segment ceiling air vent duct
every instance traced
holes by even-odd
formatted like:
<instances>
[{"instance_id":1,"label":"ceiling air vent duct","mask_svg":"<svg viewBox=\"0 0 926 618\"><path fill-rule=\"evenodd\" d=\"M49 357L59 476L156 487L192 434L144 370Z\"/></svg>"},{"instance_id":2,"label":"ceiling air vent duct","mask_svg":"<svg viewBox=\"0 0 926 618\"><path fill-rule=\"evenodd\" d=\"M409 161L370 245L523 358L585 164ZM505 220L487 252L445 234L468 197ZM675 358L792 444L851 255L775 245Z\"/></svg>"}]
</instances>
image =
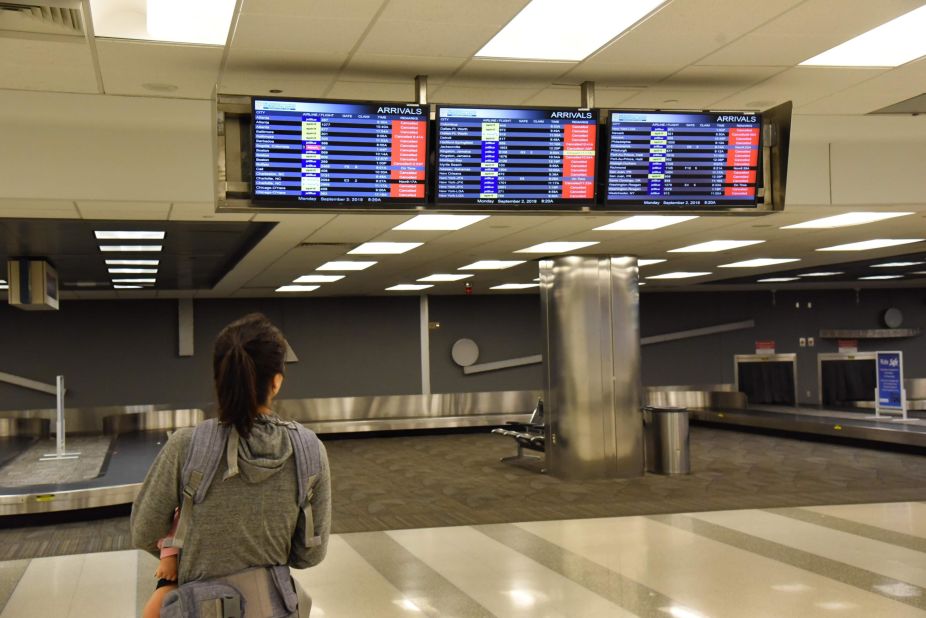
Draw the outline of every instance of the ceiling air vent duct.
<instances>
[{"instance_id":1,"label":"ceiling air vent duct","mask_svg":"<svg viewBox=\"0 0 926 618\"><path fill-rule=\"evenodd\" d=\"M0 0L0 37L37 37L41 38L76 37L85 37L86 31L83 10L83 3L79 0L46 0L42 2L13 0Z\"/></svg>"}]
</instances>

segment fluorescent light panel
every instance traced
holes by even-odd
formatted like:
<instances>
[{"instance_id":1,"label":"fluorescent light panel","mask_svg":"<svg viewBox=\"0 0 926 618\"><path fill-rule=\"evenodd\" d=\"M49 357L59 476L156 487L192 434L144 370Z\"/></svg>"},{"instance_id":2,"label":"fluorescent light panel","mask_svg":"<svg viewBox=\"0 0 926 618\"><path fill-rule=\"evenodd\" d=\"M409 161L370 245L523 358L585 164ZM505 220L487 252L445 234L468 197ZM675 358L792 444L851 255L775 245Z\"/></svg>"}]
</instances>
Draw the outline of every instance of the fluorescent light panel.
<instances>
[{"instance_id":1,"label":"fluorescent light panel","mask_svg":"<svg viewBox=\"0 0 926 618\"><path fill-rule=\"evenodd\" d=\"M398 231L451 231L458 230L483 220L489 217L489 215L466 215L429 214L425 215L419 215L391 229Z\"/></svg>"},{"instance_id":2,"label":"fluorescent light panel","mask_svg":"<svg viewBox=\"0 0 926 618\"><path fill-rule=\"evenodd\" d=\"M114 284L113 287L115 289L143 289L143 285L118 285Z\"/></svg>"},{"instance_id":3,"label":"fluorescent light panel","mask_svg":"<svg viewBox=\"0 0 926 618\"><path fill-rule=\"evenodd\" d=\"M105 262L107 266L159 266L159 260L155 259L148 260L144 259L107 259Z\"/></svg>"},{"instance_id":4,"label":"fluorescent light panel","mask_svg":"<svg viewBox=\"0 0 926 618\"><path fill-rule=\"evenodd\" d=\"M720 265L721 268L751 268L771 266L786 263L801 261L797 258L781 258L777 259L771 258L756 258L754 259Z\"/></svg>"},{"instance_id":5,"label":"fluorescent light panel","mask_svg":"<svg viewBox=\"0 0 926 618\"><path fill-rule=\"evenodd\" d=\"M797 224L790 225L782 227L781 229L826 229L853 226L872 223L889 219L914 214L910 212L860 212L851 212L833 216L816 219Z\"/></svg>"},{"instance_id":6,"label":"fluorescent light panel","mask_svg":"<svg viewBox=\"0 0 926 618\"><path fill-rule=\"evenodd\" d=\"M497 290L518 290L539 287L539 283L506 283L490 287L490 289Z\"/></svg>"},{"instance_id":7,"label":"fluorescent light panel","mask_svg":"<svg viewBox=\"0 0 926 618\"><path fill-rule=\"evenodd\" d=\"M787 282L799 280L798 277L776 277L770 278L759 279L758 282L764 282L768 283L779 282Z\"/></svg>"},{"instance_id":8,"label":"fluorescent light panel","mask_svg":"<svg viewBox=\"0 0 926 618\"><path fill-rule=\"evenodd\" d=\"M159 252L163 249L161 245L101 245L99 249L103 252Z\"/></svg>"},{"instance_id":9,"label":"fluorescent light panel","mask_svg":"<svg viewBox=\"0 0 926 618\"><path fill-rule=\"evenodd\" d=\"M452 282L472 277L472 274L434 274L416 280L420 282Z\"/></svg>"},{"instance_id":10,"label":"fluorescent light panel","mask_svg":"<svg viewBox=\"0 0 926 618\"><path fill-rule=\"evenodd\" d=\"M808 273L798 274L798 277L821 277L841 275L845 273L842 271L822 271L820 272L814 272Z\"/></svg>"},{"instance_id":11,"label":"fluorescent light panel","mask_svg":"<svg viewBox=\"0 0 926 618\"><path fill-rule=\"evenodd\" d=\"M316 271L361 271L378 263L375 261L330 261L316 268Z\"/></svg>"},{"instance_id":12,"label":"fluorescent light panel","mask_svg":"<svg viewBox=\"0 0 926 618\"><path fill-rule=\"evenodd\" d=\"M875 239L870 240L817 249L817 251L858 251L871 250L909 244L923 241L923 239Z\"/></svg>"},{"instance_id":13,"label":"fluorescent light panel","mask_svg":"<svg viewBox=\"0 0 926 618\"><path fill-rule=\"evenodd\" d=\"M337 281L346 277L343 275L310 275L301 276L295 279L294 283L298 284L315 283L328 283Z\"/></svg>"},{"instance_id":14,"label":"fluorescent light panel","mask_svg":"<svg viewBox=\"0 0 926 618\"><path fill-rule=\"evenodd\" d=\"M162 240L165 236L165 232L161 231L95 231L95 237L99 240Z\"/></svg>"},{"instance_id":15,"label":"fluorescent light panel","mask_svg":"<svg viewBox=\"0 0 926 618\"><path fill-rule=\"evenodd\" d=\"M531 253L548 254L561 253L580 249L594 245L599 244L597 241L578 241L576 242L546 242L515 251L515 253Z\"/></svg>"},{"instance_id":16,"label":"fluorescent light panel","mask_svg":"<svg viewBox=\"0 0 926 618\"><path fill-rule=\"evenodd\" d=\"M899 261L897 262L890 262L878 264L871 265L871 267L876 268L884 268L905 267L921 265L925 263L924 261Z\"/></svg>"},{"instance_id":17,"label":"fluorescent light panel","mask_svg":"<svg viewBox=\"0 0 926 618\"><path fill-rule=\"evenodd\" d=\"M113 283L126 284L152 284L156 283L156 278L113 278L112 281Z\"/></svg>"},{"instance_id":18,"label":"fluorescent light panel","mask_svg":"<svg viewBox=\"0 0 926 618\"><path fill-rule=\"evenodd\" d=\"M275 292L287 293L310 292L317 290L321 286L315 285L309 285L289 284L278 287Z\"/></svg>"},{"instance_id":19,"label":"fluorescent light panel","mask_svg":"<svg viewBox=\"0 0 926 618\"><path fill-rule=\"evenodd\" d=\"M641 267L666 262L666 259L638 259L638 266Z\"/></svg>"},{"instance_id":20,"label":"fluorescent light panel","mask_svg":"<svg viewBox=\"0 0 926 618\"><path fill-rule=\"evenodd\" d=\"M715 240L671 250L668 252L718 252L740 248L766 242L761 240Z\"/></svg>"},{"instance_id":21,"label":"fluorescent light panel","mask_svg":"<svg viewBox=\"0 0 926 618\"><path fill-rule=\"evenodd\" d=\"M636 0L632 2L618 2L614 0L570 0L568 5L558 0L532 0L475 55L479 57L506 58L531 60L578 61L584 59L626 30L662 4L665 0Z\"/></svg>"},{"instance_id":22,"label":"fluorescent light panel","mask_svg":"<svg viewBox=\"0 0 926 618\"><path fill-rule=\"evenodd\" d=\"M646 279L679 279L706 276L712 274L711 272L693 272L677 271L679 272L664 273L664 274L646 277Z\"/></svg>"},{"instance_id":23,"label":"fluorescent light panel","mask_svg":"<svg viewBox=\"0 0 926 618\"><path fill-rule=\"evenodd\" d=\"M926 54L926 6L911 11L870 30L801 63L805 66L832 66L895 67L909 62Z\"/></svg>"},{"instance_id":24,"label":"fluorescent light panel","mask_svg":"<svg viewBox=\"0 0 926 618\"><path fill-rule=\"evenodd\" d=\"M388 291L418 291L433 287L433 285L427 284L398 284L385 289Z\"/></svg>"},{"instance_id":25,"label":"fluorescent light panel","mask_svg":"<svg viewBox=\"0 0 926 618\"><path fill-rule=\"evenodd\" d=\"M368 255L383 255L402 254L407 252L424 244L420 242L368 242L362 244L348 252L349 254Z\"/></svg>"},{"instance_id":26,"label":"fluorescent light panel","mask_svg":"<svg viewBox=\"0 0 926 618\"><path fill-rule=\"evenodd\" d=\"M632 230L638 231L641 230L652 230L659 229L698 218L697 216L665 215L638 215L625 218L593 229L597 231Z\"/></svg>"},{"instance_id":27,"label":"fluorescent light panel","mask_svg":"<svg viewBox=\"0 0 926 618\"><path fill-rule=\"evenodd\" d=\"M156 274L158 271L158 269L138 268L109 268L108 271L111 274Z\"/></svg>"},{"instance_id":28,"label":"fluorescent light panel","mask_svg":"<svg viewBox=\"0 0 926 618\"><path fill-rule=\"evenodd\" d=\"M505 269L525 263L525 260L481 260L460 268L457 270L496 270Z\"/></svg>"},{"instance_id":29,"label":"fluorescent light panel","mask_svg":"<svg viewBox=\"0 0 926 618\"><path fill-rule=\"evenodd\" d=\"M903 278L903 275L876 275L874 276L867 276L859 277L859 280L883 280Z\"/></svg>"}]
</instances>

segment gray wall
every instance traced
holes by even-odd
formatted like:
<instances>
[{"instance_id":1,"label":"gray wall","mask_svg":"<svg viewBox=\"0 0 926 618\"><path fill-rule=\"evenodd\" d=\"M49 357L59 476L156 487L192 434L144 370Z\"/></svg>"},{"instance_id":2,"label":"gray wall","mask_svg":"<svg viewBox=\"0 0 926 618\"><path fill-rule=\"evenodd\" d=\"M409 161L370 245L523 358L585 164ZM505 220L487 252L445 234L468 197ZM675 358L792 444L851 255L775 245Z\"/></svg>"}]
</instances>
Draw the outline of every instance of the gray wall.
<instances>
[{"instance_id":1,"label":"gray wall","mask_svg":"<svg viewBox=\"0 0 926 618\"><path fill-rule=\"evenodd\" d=\"M51 383L57 373L65 375L70 391L68 406L89 406L164 403L199 406L211 400L211 345L221 327L250 311L262 311L283 329L301 361L288 366L284 398L420 393L419 301L417 297L366 297L355 298L220 300L195 301L195 357L177 357L177 306L175 301L65 301L60 312L27 312L0 305L0 371ZM733 355L753 352L755 340L775 339L778 351L798 353L800 400L816 402L816 353L836 351L836 342L818 339L820 328L878 328L881 311L893 305L904 311L906 327L926 327L926 290L862 290L857 303L854 291L778 292L774 304L769 292L713 293L649 293L641 295L641 333L646 336L748 319L757 321L753 329L643 347L642 377L645 385L733 382ZM468 376L450 359L450 347L459 338L471 338L480 346L480 363L541 353L540 296L524 295L430 297L430 320L440 322L440 328L430 332L430 366L433 393L502 390L541 390L540 364ZM860 350L899 349L905 353L905 374L910 377L926 377L926 347L922 336L908 340L861 341ZM0 383L0 410L53 408L54 397ZM815 348L798 348L798 337L817 337Z\"/></svg>"}]
</instances>

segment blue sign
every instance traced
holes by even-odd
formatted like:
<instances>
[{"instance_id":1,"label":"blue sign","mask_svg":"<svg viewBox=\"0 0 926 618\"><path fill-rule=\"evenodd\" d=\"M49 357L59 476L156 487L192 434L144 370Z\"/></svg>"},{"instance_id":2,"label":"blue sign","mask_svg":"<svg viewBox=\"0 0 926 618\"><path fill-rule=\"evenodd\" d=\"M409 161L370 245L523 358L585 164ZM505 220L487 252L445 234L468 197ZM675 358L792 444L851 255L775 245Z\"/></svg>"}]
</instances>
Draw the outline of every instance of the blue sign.
<instances>
[{"instance_id":1,"label":"blue sign","mask_svg":"<svg viewBox=\"0 0 926 618\"><path fill-rule=\"evenodd\" d=\"M902 352L877 352L877 380L878 396L877 407L881 409L903 410L902 392L903 386Z\"/></svg>"}]
</instances>

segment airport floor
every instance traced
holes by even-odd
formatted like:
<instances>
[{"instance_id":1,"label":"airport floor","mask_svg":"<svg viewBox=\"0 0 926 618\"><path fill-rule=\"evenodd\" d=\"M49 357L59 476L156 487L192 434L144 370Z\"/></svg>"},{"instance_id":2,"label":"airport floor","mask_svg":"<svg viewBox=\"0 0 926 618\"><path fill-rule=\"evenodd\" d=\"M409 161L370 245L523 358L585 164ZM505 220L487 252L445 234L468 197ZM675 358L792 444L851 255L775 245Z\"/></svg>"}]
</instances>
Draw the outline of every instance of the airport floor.
<instances>
[{"instance_id":1,"label":"airport floor","mask_svg":"<svg viewBox=\"0 0 926 618\"><path fill-rule=\"evenodd\" d=\"M659 616L676 618L845 616L884 617L926 616L926 504L909 502L545 521L339 534L332 537L328 559L318 567L294 574L314 598L314 617L515 617L519 616L580 617ZM67 617L123 618L135 614L153 588L154 559L135 550L0 562L0 618Z\"/></svg>"}]
</instances>

